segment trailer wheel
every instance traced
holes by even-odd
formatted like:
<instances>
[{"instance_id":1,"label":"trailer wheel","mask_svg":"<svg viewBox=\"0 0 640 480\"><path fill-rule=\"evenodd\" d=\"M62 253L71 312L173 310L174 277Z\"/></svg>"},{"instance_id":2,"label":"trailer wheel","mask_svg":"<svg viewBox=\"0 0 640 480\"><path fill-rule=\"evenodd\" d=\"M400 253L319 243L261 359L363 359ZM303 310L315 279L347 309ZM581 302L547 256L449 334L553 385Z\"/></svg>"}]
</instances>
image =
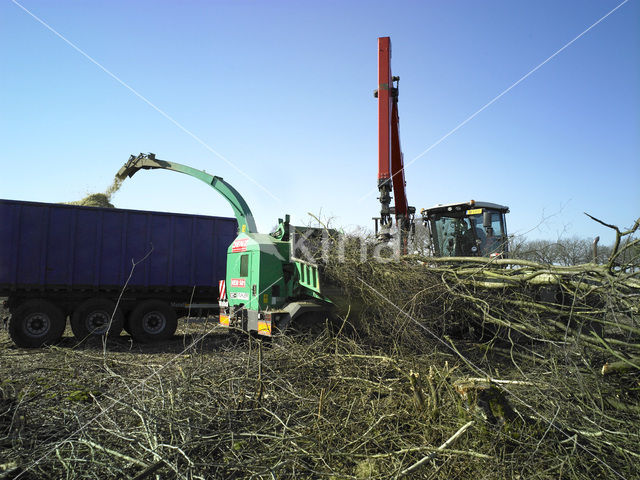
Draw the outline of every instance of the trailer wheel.
<instances>
[{"instance_id":1,"label":"trailer wheel","mask_svg":"<svg viewBox=\"0 0 640 480\"><path fill-rule=\"evenodd\" d=\"M9 325L9 335L17 346L25 348L35 348L55 343L61 338L66 326L66 317L60 308L48 301L40 299L33 299L27 301L18 307L11 317Z\"/></svg>"},{"instance_id":2,"label":"trailer wheel","mask_svg":"<svg viewBox=\"0 0 640 480\"><path fill-rule=\"evenodd\" d=\"M85 301L76 308L71 318L71 328L77 340L83 341L90 337L102 337L107 335L111 338L119 336L123 328L124 319L120 308L116 309L113 301L103 298L92 298Z\"/></svg>"},{"instance_id":3,"label":"trailer wheel","mask_svg":"<svg viewBox=\"0 0 640 480\"><path fill-rule=\"evenodd\" d=\"M137 341L144 343L148 343L165 340L173 336L177 328L177 317L176 313L166 302L159 300L146 300L139 304L132 312L129 318L129 327L132 337Z\"/></svg>"}]
</instances>

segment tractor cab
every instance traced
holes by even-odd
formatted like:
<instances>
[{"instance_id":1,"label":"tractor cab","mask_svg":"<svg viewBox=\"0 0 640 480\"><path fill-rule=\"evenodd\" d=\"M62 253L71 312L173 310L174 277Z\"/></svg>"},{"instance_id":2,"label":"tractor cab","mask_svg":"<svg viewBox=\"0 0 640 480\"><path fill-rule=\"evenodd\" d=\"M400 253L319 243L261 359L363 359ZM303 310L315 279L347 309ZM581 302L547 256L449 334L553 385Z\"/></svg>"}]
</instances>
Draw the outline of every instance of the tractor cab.
<instances>
[{"instance_id":1,"label":"tractor cab","mask_svg":"<svg viewBox=\"0 0 640 480\"><path fill-rule=\"evenodd\" d=\"M438 205L421 211L423 222L427 229L433 254L440 257L489 257L506 256L508 249L506 222L505 215L510 209L506 206L485 202L476 202L472 200L470 202L442 205Z\"/></svg>"}]
</instances>

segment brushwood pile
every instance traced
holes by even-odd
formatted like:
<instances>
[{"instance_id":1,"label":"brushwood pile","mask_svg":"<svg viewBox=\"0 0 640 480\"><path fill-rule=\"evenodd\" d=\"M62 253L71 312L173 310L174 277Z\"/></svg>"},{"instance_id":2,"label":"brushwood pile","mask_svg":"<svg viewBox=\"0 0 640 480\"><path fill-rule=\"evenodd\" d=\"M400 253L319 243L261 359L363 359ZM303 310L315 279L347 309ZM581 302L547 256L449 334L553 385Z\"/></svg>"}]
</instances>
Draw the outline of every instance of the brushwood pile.
<instances>
[{"instance_id":1,"label":"brushwood pile","mask_svg":"<svg viewBox=\"0 0 640 480\"><path fill-rule=\"evenodd\" d=\"M315 331L299 331L267 341L220 328L214 318L185 321L173 340L161 345L137 345L127 335L106 343L76 345L69 331L59 345L29 352L13 347L5 331L0 337L0 472L8 478L275 478L308 479L469 478L573 479L640 478L640 258L636 234L640 220L630 232L617 232L617 245L607 262L563 267L513 259L437 259L415 255L378 261L363 258L363 238L351 238L341 250L322 259L323 277L344 293L337 316Z\"/></svg>"}]
</instances>

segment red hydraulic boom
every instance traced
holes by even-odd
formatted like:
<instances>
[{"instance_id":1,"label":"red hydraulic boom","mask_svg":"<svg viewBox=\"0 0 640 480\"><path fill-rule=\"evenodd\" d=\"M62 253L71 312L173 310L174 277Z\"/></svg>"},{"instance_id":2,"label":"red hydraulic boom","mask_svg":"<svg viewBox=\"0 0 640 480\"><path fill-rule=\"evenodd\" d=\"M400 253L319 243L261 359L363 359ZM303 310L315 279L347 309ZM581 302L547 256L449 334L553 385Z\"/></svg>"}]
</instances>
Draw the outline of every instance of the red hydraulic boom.
<instances>
[{"instance_id":1,"label":"red hydraulic boom","mask_svg":"<svg viewBox=\"0 0 640 480\"><path fill-rule=\"evenodd\" d=\"M378 37L378 88L374 94L378 99L378 148L379 152L378 169L378 187L380 194L379 200L381 204L380 221L381 231L379 235L382 239L387 240L391 239L392 215L395 214L397 231L399 236L402 253L406 253L408 237L413 229L415 208L408 205L404 172L403 156L400 145L399 132L398 95L399 76L392 76L391 67L391 46L390 37ZM391 194L393 190L395 197L394 206L391 206ZM376 220L376 234L377 230L377 218Z\"/></svg>"}]
</instances>

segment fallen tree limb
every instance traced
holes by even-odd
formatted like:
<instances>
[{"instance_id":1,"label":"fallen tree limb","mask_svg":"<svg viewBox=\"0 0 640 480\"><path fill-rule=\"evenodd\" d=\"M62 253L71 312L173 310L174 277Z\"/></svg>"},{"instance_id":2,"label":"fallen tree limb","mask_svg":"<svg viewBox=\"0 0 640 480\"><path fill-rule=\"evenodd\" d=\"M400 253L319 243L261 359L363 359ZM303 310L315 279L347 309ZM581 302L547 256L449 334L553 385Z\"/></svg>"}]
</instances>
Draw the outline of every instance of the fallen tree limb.
<instances>
[{"instance_id":1,"label":"fallen tree limb","mask_svg":"<svg viewBox=\"0 0 640 480\"><path fill-rule=\"evenodd\" d=\"M148 477L156 472L166 464L165 460L161 460L151 465L134 477L131 478L131 480L142 480Z\"/></svg>"},{"instance_id":2,"label":"fallen tree limb","mask_svg":"<svg viewBox=\"0 0 640 480\"><path fill-rule=\"evenodd\" d=\"M147 468L147 464L139 460L109 448L103 446L89 440L84 439L80 439L79 442L84 444L92 448L95 448L111 455L122 459L132 464L136 465Z\"/></svg>"},{"instance_id":3,"label":"fallen tree limb","mask_svg":"<svg viewBox=\"0 0 640 480\"><path fill-rule=\"evenodd\" d=\"M401 477L405 476L419 468L423 465L430 460L434 458L442 451L447 448L453 443L468 429L476 422L474 421L470 421L464 425L445 442L433 452L424 457L420 460L401 472L397 477Z\"/></svg>"},{"instance_id":4,"label":"fallen tree limb","mask_svg":"<svg viewBox=\"0 0 640 480\"><path fill-rule=\"evenodd\" d=\"M431 452L437 452L440 454L465 455L483 459L495 459L492 456L468 450L446 449L441 449L437 447L422 446L424 447L411 447L391 452L369 455L349 454L349 455L357 458L378 459L401 456L410 453L414 453L426 451Z\"/></svg>"},{"instance_id":5,"label":"fallen tree limb","mask_svg":"<svg viewBox=\"0 0 640 480\"><path fill-rule=\"evenodd\" d=\"M624 359L614 362L608 363L610 362L605 363L602 367L601 372L602 376L607 375L620 373L624 373L636 370L640 370L640 358L632 358L630 359Z\"/></svg>"}]
</instances>

